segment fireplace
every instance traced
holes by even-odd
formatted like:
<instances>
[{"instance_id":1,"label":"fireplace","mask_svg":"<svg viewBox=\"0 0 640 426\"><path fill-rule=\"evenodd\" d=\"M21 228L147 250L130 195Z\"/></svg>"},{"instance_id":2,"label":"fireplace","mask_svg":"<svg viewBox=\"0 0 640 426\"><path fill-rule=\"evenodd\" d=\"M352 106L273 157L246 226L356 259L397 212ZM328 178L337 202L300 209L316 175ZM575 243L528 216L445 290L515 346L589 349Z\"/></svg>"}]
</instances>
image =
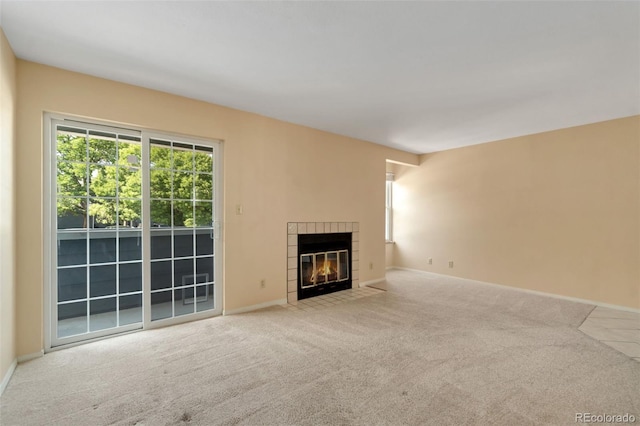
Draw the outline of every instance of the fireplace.
<instances>
[{"instance_id":1,"label":"fireplace","mask_svg":"<svg viewBox=\"0 0 640 426\"><path fill-rule=\"evenodd\" d=\"M359 287L359 241L360 231L358 222L288 222L287 227L287 299L288 303L296 304L298 300L335 291Z\"/></svg>"},{"instance_id":2,"label":"fireplace","mask_svg":"<svg viewBox=\"0 0 640 426\"><path fill-rule=\"evenodd\" d=\"M351 279L352 273L351 258L352 233L298 234L298 256L299 260L298 275L298 300L352 288Z\"/></svg>"}]
</instances>

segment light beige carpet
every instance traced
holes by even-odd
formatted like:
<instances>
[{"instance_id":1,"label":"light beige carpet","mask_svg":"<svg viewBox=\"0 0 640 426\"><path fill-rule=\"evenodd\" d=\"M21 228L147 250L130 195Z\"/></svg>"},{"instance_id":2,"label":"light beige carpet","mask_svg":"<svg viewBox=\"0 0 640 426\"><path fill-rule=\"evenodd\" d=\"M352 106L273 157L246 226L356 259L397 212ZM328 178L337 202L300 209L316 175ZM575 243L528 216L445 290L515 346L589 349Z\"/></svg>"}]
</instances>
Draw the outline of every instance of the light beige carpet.
<instances>
[{"instance_id":1,"label":"light beige carpet","mask_svg":"<svg viewBox=\"0 0 640 426\"><path fill-rule=\"evenodd\" d=\"M52 353L19 366L1 400L1 425L174 425L178 424L217 425L438 425L487 424L506 425L575 424L575 413L614 414L632 413L640 419L640 364L576 330L593 307L450 278L403 271L388 271L388 291L312 312L292 312L279 307L247 314L210 319L174 327L126 335Z\"/></svg>"}]
</instances>

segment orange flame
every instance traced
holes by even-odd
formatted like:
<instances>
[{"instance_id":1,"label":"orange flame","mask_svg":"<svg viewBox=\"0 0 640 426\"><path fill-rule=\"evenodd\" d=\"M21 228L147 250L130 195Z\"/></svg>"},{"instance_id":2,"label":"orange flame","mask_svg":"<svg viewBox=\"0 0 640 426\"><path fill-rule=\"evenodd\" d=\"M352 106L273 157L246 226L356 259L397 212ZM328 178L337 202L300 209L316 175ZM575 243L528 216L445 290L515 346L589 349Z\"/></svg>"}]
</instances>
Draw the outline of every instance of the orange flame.
<instances>
[{"instance_id":1,"label":"orange flame","mask_svg":"<svg viewBox=\"0 0 640 426\"><path fill-rule=\"evenodd\" d=\"M332 274L336 274L337 272L335 265L333 265L331 261L327 261L319 265L317 269L313 273L311 277L311 282L316 282L318 277L324 277L328 276Z\"/></svg>"}]
</instances>

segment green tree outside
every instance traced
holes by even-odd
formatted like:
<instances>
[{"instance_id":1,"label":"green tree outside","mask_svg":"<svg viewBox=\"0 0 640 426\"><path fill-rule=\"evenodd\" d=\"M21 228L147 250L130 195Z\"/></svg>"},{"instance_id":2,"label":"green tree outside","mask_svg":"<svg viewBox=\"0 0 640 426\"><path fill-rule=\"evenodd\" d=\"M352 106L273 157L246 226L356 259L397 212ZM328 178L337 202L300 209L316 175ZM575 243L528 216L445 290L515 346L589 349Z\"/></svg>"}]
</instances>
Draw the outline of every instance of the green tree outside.
<instances>
[{"instance_id":1,"label":"green tree outside","mask_svg":"<svg viewBox=\"0 0 640 426\"><path fill-rule=\"evenodd\" d=\"M112 139L104 139L60 131L57 137L57 211L58 217L82 217L82 226L86 228L89 217L95 227L123 226L127 227L136 226L142 221L141 202L142 185L141 174L141 147L139 143ZM151 218L152 226L211 226L212 216L212 190L213 186L212 157L210 153L191 150L185 150L151 144L150 155ZM172 213L172 194L174 200ZM88 158L89 165L84 161Z\"/></svg>"}]
</instances>

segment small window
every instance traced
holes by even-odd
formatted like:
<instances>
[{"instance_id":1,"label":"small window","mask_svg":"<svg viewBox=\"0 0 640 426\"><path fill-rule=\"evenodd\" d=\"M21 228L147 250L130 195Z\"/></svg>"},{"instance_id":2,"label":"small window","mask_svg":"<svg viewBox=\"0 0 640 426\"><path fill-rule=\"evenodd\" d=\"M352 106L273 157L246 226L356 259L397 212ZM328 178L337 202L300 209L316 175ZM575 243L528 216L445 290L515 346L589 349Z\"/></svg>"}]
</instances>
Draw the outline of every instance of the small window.
<instances>
[{"instance_id":1,"label":"small window","mask_svg":"<svg viewBox=\"0 0 640 426\"><path fill-rule=\"evenodd\" d=\"M392 237L393 219L392 193L394 176L392 173L386 173L386 204L385 227L385 241L389 242L393 241Z\"/></svg>"}]
</instances>

